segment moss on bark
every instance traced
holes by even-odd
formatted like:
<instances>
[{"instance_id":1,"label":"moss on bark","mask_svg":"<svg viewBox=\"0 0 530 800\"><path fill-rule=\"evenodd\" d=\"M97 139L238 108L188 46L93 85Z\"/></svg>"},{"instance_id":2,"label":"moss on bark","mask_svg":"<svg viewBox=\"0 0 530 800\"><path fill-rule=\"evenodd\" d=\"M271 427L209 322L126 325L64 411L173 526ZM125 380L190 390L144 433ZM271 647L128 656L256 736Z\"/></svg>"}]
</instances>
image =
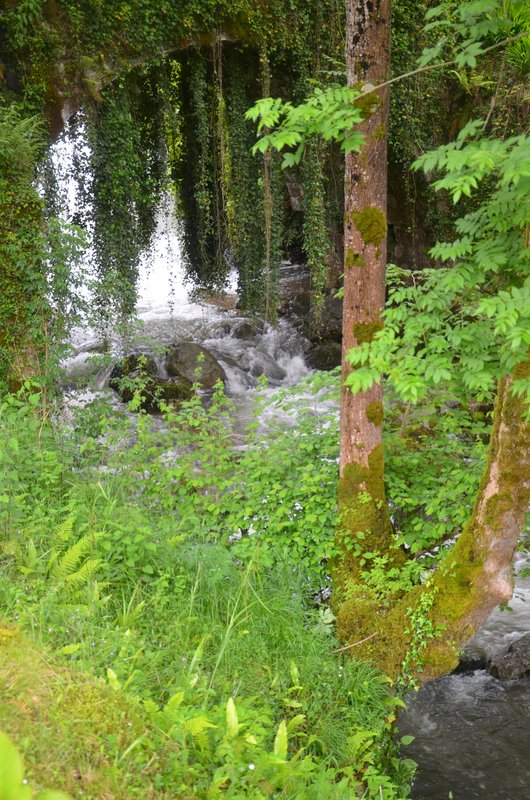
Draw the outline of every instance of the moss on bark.
<instances>
[{"instance_id":1,"label":"moss on bark","mask_svg":"<svg viewBox=\"0 0 530 800\"><path fill-rule=\"evenodd\" d=\"M355 267L364 267L366 264L365 260L363 256L348 248L345 253L345 265L347 269Z\"/></svg>"},{"instance_id":2,"label":"moss on bark","mask_svg":"<svg viewBox=\"0 0 530 800\"><path fill-rule=\"evenodd\" d=\"M474 633L497 604L509 599L511 559L530 499L530 459L527 454L527 443L530 438L530 424L524 419L525 401L510 391L511 378L500 381L488 459L473 511L458 540L427 584L416 587L401 597L395 596L388 607L378 605L374 596L364 590L360 581L346 591L344 600L337 612L337 625L341 638L347 643L358 641L367 636L373 637L355 649L355 655L371 662L393 678L397 677L406 657L410 659L411 647L418 650L419 658L412 666L418 679L422 683L449 672L457 666L461 647ZM530 363L517 368L516 378L530 375ZM429 594L432 600L423 616L422 602ZM428 627L413 623L415 614L417 622L428 618Z\"/></svg>"},{"instance_id":3,"label":"moss on bark","mask_svg":"<svg viewBox=\"0 0 530 800\"><path fill-rule=\"evenodd\" d=\"M369 119L381 106L381 100L375 93L369 92L360 95L355 101L355 106L361 111L363 120ZM360 91L363 87L359 84L357 87Z\"/></svg>"},{"instance_id":4,"label":"moss on bark","mask_svg":"<svg viewBox=\"0 0 530 800\"><path fill-rule=\"evenodd\" d=\"M374 401L367 406L366 413L366 417L373 425L382 426L384 414L383 405L381 402Z\"/></svg>"},{"instance_id":5,"label":"moss on bark","mask_svg":"<svg viewBox=\"0 0 530 800\"><path fill-rule=\"evenodd\" d=\"M363 239L366 244L379 245L385 238L387 234L387 220L385 214L378 208L371 206L367 206L360 212L352 211L352 219Z\"/></svg>"},{"instance_id":6,"label":"moss on bark","mask_svg":"<svg viewBox=\"0 0 530 800\"><path fill-rule=\"evenodd\" d=\"M353 332L358 344L367 343L371 342L379 331L383 329L384 325L381 319L376 319L370 322L358 323L353 324Z\"/></svg>"},{"instance_id":7,"label":"moss on bark","mask_svg":"<svg viewBox=\"0 0 530 800\"><path fill-rule=\"evenodd\" d=\"M353 593L356 597L361 590L362 599L370 598L370 592L358 589L362 569L360 559L363 552L388 552L393 532L386 501L383 477L384 456L382 443L373 450L369 456L367 467L359 463L352 463L346 466L339 482L338 498L340 523L337 535L339 546L342 552L341 557L334 565L333 572L335 591L335 605L338 609Z\"/></svg>"}]
</instances>

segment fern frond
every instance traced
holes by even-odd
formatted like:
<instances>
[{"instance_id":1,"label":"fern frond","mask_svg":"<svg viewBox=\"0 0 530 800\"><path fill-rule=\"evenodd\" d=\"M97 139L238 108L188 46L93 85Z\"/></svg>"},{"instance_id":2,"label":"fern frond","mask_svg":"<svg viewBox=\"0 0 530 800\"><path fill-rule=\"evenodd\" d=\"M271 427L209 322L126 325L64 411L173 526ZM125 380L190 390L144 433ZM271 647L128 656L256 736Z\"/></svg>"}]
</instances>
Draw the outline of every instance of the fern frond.
<instances>
[{"instance_id":1,"label":"fern frond","mask_svg":"<svg viewBox=\"0 0 530 800\"><path fill-rule=\"evenodd\" d=\"M172 727L176 724L180 722L180 716L179 712L185 695L185 691L179 691L173 695L168 701L163 710L164 719L168 723L168 727Z\"/></svg>"},{"instance_id":2,"label":"fern frond","mask_svg":"<svg viewBox=\"0 0 530 800\"><path fill-rule=\"evenodd\" d=\"M98 558L90 558L92 559L87 559L77 571L66 576L65 581L72 589L81 585L85 585L91 579L102 562L102 560Z\"/></svg>"},{"instance_id":3,"label":"fern frond","mask_svg":"<svg viewBox=\"0 0 530 800\"><path fill-rule=\"evenodd\" d=\"M59 561L53 568L53 576L59 581L65 580L68 576L75 572L82 560L90 550L93 544L102 534L94 534L90 533L85 535L71 546L68 549L61 557Z\"/></svg>"},{"instance_id":4,"label":"fern frond","mask_svg":"<svg viewBox=\"0 0 530 800\"><path fill-rule=\"evenodd\" d=\"M76 513L71 513L73 514L68 515L55 531L55 539L60 542L65 542L72 538L74 526L76 519Z\"/></svg>"},{"instance_id":5,"label":"fern frond","mask_svg":"<svg viewBox=\"0 0 530 800\"><path fill-rule=\"evenodd\" d=\"M189 719L184 722L184 730L190 734L195 742L197 743L202 751L208 750L209 742L208 730L217 726L211 722L204 714L196 717Z\"/></svg>"}]
</instances>

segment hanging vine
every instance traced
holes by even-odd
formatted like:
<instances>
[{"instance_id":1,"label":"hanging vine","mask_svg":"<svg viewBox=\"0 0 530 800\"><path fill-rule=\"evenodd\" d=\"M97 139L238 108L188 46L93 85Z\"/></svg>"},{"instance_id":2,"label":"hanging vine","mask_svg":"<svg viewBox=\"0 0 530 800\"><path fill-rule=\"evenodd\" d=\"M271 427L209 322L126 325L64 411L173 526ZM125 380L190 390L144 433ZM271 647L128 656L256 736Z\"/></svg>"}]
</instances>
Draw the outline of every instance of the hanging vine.
<instances>
[{"instance_id":1,"label":"hanging vine","mask_svg":"<svg viewBox=\"0 0 530 800\"><path fill-rule=\"evenodd\" d=\"M133 73L114 83L105 90L101 103L94 107L87 120L87 131L90 154L86 167L88 174L81 172L79 176L88 216L84 223L92 230L95 266L99 279L97 301L100 313L104 317L111 312L126 316L135 308L139 256L149 246L156 222L156 211L163 189L166 156L159 137L159 127L162 123L160 101L154 67L149 70Z\"/></svg>"},{"instance_id":2,"label":"hanging vine","mask_svg":"<svg viewBox=\"0 0 530 800\"><path fill-rule=\"evenodd\" d=\"M187 53L182 60L179 72L178 103L181 114L180 130L181 136L178 153L171 165L172 176L179 195L179 205L183 218L184 233L183 238L185 263L191 280L199 287L218 287L223 285L228 271L226 252L228 239L226 209L226 180L228 165L225 140L225 131L222 92L222 71L218 73L220 55L211 47Z\"/></svg>"},{"instance_id":3,"label":"hanging vine","mask_svg":"<svg viewBox=\"0 0 530 800\"><path fill-rule=\"evenodd\" d=\"M274 317L271 293L272 285L271 263L272 239L272 226L274 207L274 199L272 194L271 177L271 152L267 151L263 155L263 196L264 218L265 248L264 273L264 284L265 292L264 311L266 319ZM271 85L270 68L266 52L262 52L260 59L262 70L262 97L268 97L271 93Z\"/></svg>"},{"instance_id":4,"label":"hanging vine","mask_svg":"<svg viewBox=\"0 0 530 800\"><path fill-rule=\"evenodd\" d=\"M303 243L307 265L310 269L312 290L317 304L322 300L327 285L328 275L328 264L331 249L330 234L328 226L324 167L320 145L316 141L310 143L306 150L305 156L301 168L301 177L303 189L303 208L304 212L303 233Z\"/></svg>"},{"instance_id":5,"label":"hanging vine","mask_svg":"<svg viewBox=\"0 0 530 800\"><path fill-rule=\"evenodd\" d=\"M323 292L335 218L328 213L328 161L326 153L308 152L301 179L304 196L304 222L287 231L285 178L275 157L253 158L254 126L244 119L244 113L263 92L299 99L327 57L334 58L342 51L342 0L253 3L249 0L196 0L174 4L166 0L143 0L133 15L126 0L61 0L60 4L34 0L4 0L0 29L1 59L6 81L19 94L24 107L44 115L55 134L72 108L83 108L90 153L78 148L73 156L84 203L76 218L92 234L94 262L99 281L97 297L101 320L117 311L126 316L135 305L139 257L148 245L154 228L156 208L165 189L167 171L178 196L178 209L184 223L183 244L189 276L197 286L221 287L232 264L237 269L241 304L272 319L277 312L279 267L290 237L293 251L305 252L313 272L313 285ZM159 53L173 49L172 57L162 59Z\"/></svg>"},{"instance_id":6,"label":"hanging vine","mask_svg":"<svg viewBox=\"0 0 530 800\"><path fill-rule=\"evenodd\" d=\"M238 272L239 293L243 304L249 309L258 309L263 298L262 291L263 272L262 267L265 257L263 193L260 183L261 171L260 161L252 156L251 149L255 137L253 128L244 117L244 113L259 92L259 65L256 50L243 46L226 47L226 115L230 161L234 165L230 177L230 202L229 224L231 253Z\"/></svg>"}]
</instances>

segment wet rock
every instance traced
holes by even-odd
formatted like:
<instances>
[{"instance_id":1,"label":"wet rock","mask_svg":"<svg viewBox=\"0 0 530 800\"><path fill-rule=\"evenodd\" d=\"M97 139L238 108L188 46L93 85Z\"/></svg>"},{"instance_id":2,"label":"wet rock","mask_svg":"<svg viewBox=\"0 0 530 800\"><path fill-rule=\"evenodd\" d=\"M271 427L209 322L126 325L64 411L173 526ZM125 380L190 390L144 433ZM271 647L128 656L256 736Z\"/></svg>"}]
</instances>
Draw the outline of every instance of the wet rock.
<instances>
[{"instance_id":1,"label":"wet rock","mask_svg":"<svg viewBox=\"0 0 530 800\"><path fill-rule=\"evenodd\" d=\"M273 358L273 357L264 352L260 352L259 356L250 368L250 373L254 378L258 378L264 375L270 380L274 382L280 382L284 380L286 376L286 372Z\"/></svg>"},{"instance_id":2,"label":"wet rock","mask_svg":"<svg viewBox=\"0 0 530 800\"><path fill-rule=\"evenodd\" d=\"M237 339L244 340L252 338L263 332L264 327L262 322L248 320L244 320L235 326L232 332L232 336Z\"/></svg>"},{"instance_id":3,"label":"wet rock","mask_svg":"<svg viewBox=\"0 0 530 800\"><path fill-rule=\"evenodd\" d=\"M76 356L85 353L96 353L103 354L108 351L109 347L109 343L104 341L98 340L91 340L81 345L76 351Z\"/></svg>"},{"instance_id":4,"label":"wet rock","mask_svg":"<svg viewBox=\"0 0 530 800\"><path fill-rule=\"evenodd\" d=\"M465 651L456 668L454 669L452 674L457 675L473 674L476 670L486 670L487 666L487 659L483 657L467 655Z\"/></svg>"},{"instance_id":5,"label":"wet rock","mask_svg":"<svg viewBox=\"0 0 530 800\"><path fill-rule=\"evenodd\" d=\"M280 317L286 317L291 319L297 327L302 326L310 311L311 299L311 293L309 288L294 286L289 288L283 293L287 296L282 297L278 311ZM289 295L288 291L292 292Z\"/></svg>"},{"instance_id":6,"label":"wet rock","mask_svg":"<svg viewBox=\"0 0 530 800\"><path fill-rule=\"evenodd\" d=\"M214 356L205 348L198 344L191 342L186 342L171 349L168 354L166 362L166 368L169 375L184 379L190 382L197 380L197 370L200 369L199 381L204 389L211 389L218 380L226 382L226 375L222 367ZM198 363L200 356L202 361Z\"/></svg>"},{"instance_id":7,"label":"wet rock","mask_svg":"<svg viewBox=\"0 0 530 800\"><path fill-rule=\"evenodd\" d=\"M333 341L339 343L342 341L342 299L335 298L333 295L328 295L324 300L323 305L312 305L309 317L307 335L310 340L315 342L324 341Z\"/></svg>"},{"instance_id":8,"label":"wet rock","mask_svg":"<svg viewBox=\"0 0 530 800\"><path fill-rule=\"evenodd\" d=\"M233 327L233 322L230 320L225 320L215 325L211 334L213 338L222 338L231 335Z\"/></svg>"},{"instance_id":9,"label":"wet rock","mask_svg":"<svg viewBox=\"0 0 530 800\"><path fill-rule=\"evenodd\" d=\"M280 306L279 311L280 316L294 317L300 320L309 314L311 298L311 276L309 270L305 267L299 264L287 262L283 262L280 268L279 283Z\"/></svg>"},{"instance_id":10,"label":"wet rock","mask_svg":"<svg viewBox=\"0 0 530 800\"><path fill-rule=\"evenodd\" d=\"M503 651L492 657L488 663L488 670L491 675L500 680L513 680L521 677L530 672L530 633L527 633L512 643Z\"/></svg>"},{"instance_id":11,"label":"wet rock","mask_svg":"<svg viewBox=\"0 0 530 800\"><path fill-rule=\"evenodd\" d=\"M158 374L158 369L154 358L148 355L141 353L136 353L125 357L114 367L111 373L109 381L109 386L114 389L117 381L127 376L136 377L140 377L140 375L156 377Z\"/></svg>"},{"instance_id":12,"label":"wet rock","mask_svg":"<svg viewBox=\"0 0 530 800\"><path fill-rule=\"evenodd\" d=\"M160 407L160 401L169 402L181 402L190 398L192 394L191 382L182 376L169 380L159 377L156 363L153 358L140 354L133 354L123 359L113 368L109 381L109 386L117 392L123 402L128 403L134 398L136 391L140 390L141 399L140 407L149 413L156 413Z\"/></svg>"},{"instance_id":13,"label":"wet rock","mask_svg":"<svg viewBox=\"0 0 530 800\"><path fill-rule=\"evenodd\" d=\"M79 381L79 379L87 379L97 374L100 368L94 360L90 352L81 352L74 358L70 360L67 370L67 378L66 385L72 385Z\"/></svg>"},{"instance_id":14,"label":"wet rock","mask_svg":"<svg viewBox=\"0 0 530 800\"><path fill-rule=\"evenodd\" d=\"M306 362L308 366L314 369L326 371L333 369L341 364L341 358L342 348L340 343L332 341L327 341L312 347L309 351L306 357Z\"/></svg>"}]
</instances>

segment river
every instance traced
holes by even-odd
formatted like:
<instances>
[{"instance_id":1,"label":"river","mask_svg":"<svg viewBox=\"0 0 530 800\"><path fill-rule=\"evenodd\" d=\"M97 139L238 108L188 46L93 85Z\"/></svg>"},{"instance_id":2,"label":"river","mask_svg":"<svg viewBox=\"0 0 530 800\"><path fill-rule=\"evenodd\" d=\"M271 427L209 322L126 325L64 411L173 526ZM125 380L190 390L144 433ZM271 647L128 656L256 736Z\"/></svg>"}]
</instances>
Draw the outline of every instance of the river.
<instances>
[{"instance_id":1,"label":"river","mask_svg":"<svg viewBox=\"0 0 530 800\"><path fill-rule=\"evenodd\" d=\"M445 676L428 684L408 700L408 709L400 716L399 733L414 735L415 741L403 750L420 765L412 796L416 800L490 800L530 800L530 675L518 680L500 681L488 674L485 669L472 669L466 672ZM509 605L511 610L495 610L484 626L465 647L466 659L486 661L530 629L530 577L523 577L522 570L527 561L520 556L516 560L517 575L514 596Z\"/></svg>"}]
</instances>

